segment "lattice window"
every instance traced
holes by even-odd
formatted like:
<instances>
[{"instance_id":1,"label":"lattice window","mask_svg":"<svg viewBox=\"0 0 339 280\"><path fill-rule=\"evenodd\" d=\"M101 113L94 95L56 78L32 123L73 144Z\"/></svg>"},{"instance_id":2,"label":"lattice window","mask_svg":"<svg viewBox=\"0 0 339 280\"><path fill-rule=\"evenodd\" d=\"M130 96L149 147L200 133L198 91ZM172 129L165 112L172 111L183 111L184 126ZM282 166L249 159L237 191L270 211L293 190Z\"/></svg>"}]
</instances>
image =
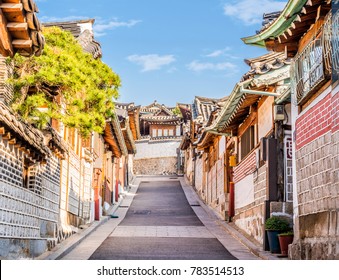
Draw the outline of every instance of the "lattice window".
<instances>
[{"instance_id":1,"label":"lattice window","mask_svg":"<svg viewBox=\"0 0 339 280\"><path fill-rule=\"evenodd\" d=\"M333 81L337 81L339 78L339 10L335 10L337 11L333 14L332 23L332 69L333 67L332 77Z\"/></svg>"},{"instance_id":2,"label":"lattice window","mask_svg":"<svg viewBox=\"0 0 339 280\"><path fill-rule=\"evenodd\" d=\"M330 79L332 67L332 54L331 35L332 37L331 13L326 18L323 26L316 31L308 45L296 56L294 64L292 68L292 76L294 79L297 100L298 104L304 103L310 96L315 91L325 82Z\"/></svg>"},{"instance_id":3,"label":"lattice window","mask_svg":"<svg viewBox=\"0 0 339 280\"><path fill-rule=\"evenodd\" d=\"M255 145L255 140L254 133L255 135L254 126L250 126L243 134L241 137L240 146L241 146L240 151L241 149L241 160L249 154L254 147Z\"/></svg>"},{"instance_id":4,"label":"lattice window","mask_svg":"<svg viewBox=\"0 0 339 280\"><path fill-rule=\"evenodd\" d=\"M286 134L284 138L284 177L285 197L285 201L289 202L293 202L293 175L292 154L292 138L291 133L286 131Z\"/></svg>"}]
</instances>

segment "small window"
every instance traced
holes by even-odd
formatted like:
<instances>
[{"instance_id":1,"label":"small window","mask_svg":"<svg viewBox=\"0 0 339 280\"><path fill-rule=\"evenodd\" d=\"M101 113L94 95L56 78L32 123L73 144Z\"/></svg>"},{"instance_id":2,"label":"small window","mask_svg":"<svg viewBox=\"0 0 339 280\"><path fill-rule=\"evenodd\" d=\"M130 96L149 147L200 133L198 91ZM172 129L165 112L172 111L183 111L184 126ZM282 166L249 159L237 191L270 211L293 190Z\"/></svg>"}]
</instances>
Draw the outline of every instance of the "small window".
<instances>
[{"instance_id":1,"label":"small window","mask_svg":"<svg viewBox=\"0 0 339 280\"><path fill-rule=\"evenodd\" d=\"M241 149L241 159L242 159L248 155L254 147L255 146L254 127L255 126L250 126L244 133L241 137L240 143Z\"/></svg>"}]
</instances>

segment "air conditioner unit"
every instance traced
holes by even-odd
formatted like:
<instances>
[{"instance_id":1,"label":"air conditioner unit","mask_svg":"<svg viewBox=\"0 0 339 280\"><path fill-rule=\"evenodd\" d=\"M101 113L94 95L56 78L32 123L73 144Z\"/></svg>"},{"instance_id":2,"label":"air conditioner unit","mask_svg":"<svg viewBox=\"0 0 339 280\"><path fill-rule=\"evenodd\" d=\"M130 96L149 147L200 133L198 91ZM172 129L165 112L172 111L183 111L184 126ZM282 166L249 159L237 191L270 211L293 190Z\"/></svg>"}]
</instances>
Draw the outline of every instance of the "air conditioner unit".
<instances>
[{"instance_id":1,"label":"air conditioner unit","mask_svg":"<svg viewBox=\"0 0 339 280\"><path fill-rule=\"evenodd\" d=\"M285 119L284 106L285 105L274 105L274 121L280 121Z\"/></svg>"}]
</instances>

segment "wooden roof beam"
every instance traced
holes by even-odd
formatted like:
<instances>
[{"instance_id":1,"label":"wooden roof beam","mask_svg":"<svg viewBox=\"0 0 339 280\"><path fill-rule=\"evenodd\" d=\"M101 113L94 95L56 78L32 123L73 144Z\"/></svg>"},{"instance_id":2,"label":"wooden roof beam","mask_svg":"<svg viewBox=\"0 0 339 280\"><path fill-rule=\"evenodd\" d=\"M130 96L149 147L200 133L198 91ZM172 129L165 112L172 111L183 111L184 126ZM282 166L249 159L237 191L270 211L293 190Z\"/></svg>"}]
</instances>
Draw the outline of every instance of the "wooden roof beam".
<instances>
[{"instance_id":1,"label":"wooden roof beam","mask_svg":"<svg viewBox=\"0 0 339 280\"><path fill-rule=\"evenodd\" d=\"M2 55L6 56L8 55L12 57L14 54L13 48L11 43L11 39L8 31L6 26L7 22L6 18L3 13L1 9L0 10L0 51Z\"/></svg>"},{"instance_id":2,"label":"wooden roof beam","mask_svg":"<svg viewBox=\"0 0 339 280\"><path fill-rule=\"evenodd\" d=\"M10 140L11 138L11 134L12 133L8 132L6 133L1 137L6 140Z\"/></svg>"},{"instance_id":3,"label":"wooden roof beam","mask_svg":"<svg viewBox=\"0 0 339 280\"><path fill-rule=\"evenodd\" d=\"M2 3L1 5L0 3L0 8L1 8L3 12L9 13L16 12L21 12L23 9L23 5L21 3L17 4L11 3Z\"/></svg>"},{"instance_id":4,"label":"wooden roof beam","mask_svg":"<svg viewBox=\"0 0 339 280\"><path fill-rule=\"evenodd\" d=\"M18 48L16 49L20 49L31 48L32 46L32 40L21 40L17 39L12 41L13 47Z\"/></svg>"},{"instance_id":5,"label":"wooden roof beam","mask_svg":"<svg viewBox=\"0 0 339 280\"><path fill-rule=\"evenodd\" d=\"M7 24L7 29L10 31L27 31L28 29L28 24L26 22L20 23L15 22L11 22Z\"/></svg>"}]
</instances>

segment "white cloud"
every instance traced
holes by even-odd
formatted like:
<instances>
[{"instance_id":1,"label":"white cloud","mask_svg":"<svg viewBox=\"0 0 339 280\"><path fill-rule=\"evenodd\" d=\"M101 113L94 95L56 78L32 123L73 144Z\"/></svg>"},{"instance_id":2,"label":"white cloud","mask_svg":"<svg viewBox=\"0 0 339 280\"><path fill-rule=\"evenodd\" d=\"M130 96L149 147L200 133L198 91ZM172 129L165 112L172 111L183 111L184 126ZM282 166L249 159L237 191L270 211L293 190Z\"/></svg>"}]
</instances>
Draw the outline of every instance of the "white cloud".
<instances>
[{"instance_id":1,"label":"white cloud","mask_svg":"<svg viewBox=\"0 0 339 280\"><path fill-rule=\"evenodd\" d=\"M141 22L140 20L119 21L118 19L114 19L107 22L105 22L101 20L100 23L94 24L94 26L93 28L96 34L104 35L105 34L104 31L109 30L110 30L121 27L131 27Z\"/></svg>"},{"instance_id":2,"label":"white cloud","mask_svg":"<svg viewBox=\"0 0 339 280\"><path fill-rule=\"evenodd\" d=\"M246 25L250 25L260 23L262 22L262 17L264 13L276 12L283 10L287 2L288 1L264 0L239 0L233 1L224 5L224 14L228 16L233 17L242 21Z\"/></svg>"},{"instance_id":3,"label":"white cloud","mask_svg":"<svg viewBox=\"0 0 339 280\"><path fill-rule=\"evenodd\" d=\"M236 67L236 65L229 62L214 63L206 62L200 62L196 60L194 61L193 61L189 64L187 66L188 69L196 72L199 72L207 70L219 71L228 70L234 70Z\"/></svg>"},{"instance_id":4,"label":"white cloud","mask_svg":"<svg viewBox=\"0 0 339 280\"><path fill-rule=\"evenodd\" d=\"M227 47L225 48L220 50L216 50L206 55L206 57L217 57L225 55L230 49L231 48Z\"/></svg>"},{"instance_id":5,"label":"white cloud","mask_svg":"<svg viewBox=\"0 0 339 280\"><path fill-rule=\"evenodd\" d=\"M142 66L142 72L152 71L161 69L162 67L170 64L176 61L175 57L172 55L165 55L161 56L157 54L150 54L148 55L131 55L127 57L128 60L138 65Z\"/></svg>"}]
</instances>

